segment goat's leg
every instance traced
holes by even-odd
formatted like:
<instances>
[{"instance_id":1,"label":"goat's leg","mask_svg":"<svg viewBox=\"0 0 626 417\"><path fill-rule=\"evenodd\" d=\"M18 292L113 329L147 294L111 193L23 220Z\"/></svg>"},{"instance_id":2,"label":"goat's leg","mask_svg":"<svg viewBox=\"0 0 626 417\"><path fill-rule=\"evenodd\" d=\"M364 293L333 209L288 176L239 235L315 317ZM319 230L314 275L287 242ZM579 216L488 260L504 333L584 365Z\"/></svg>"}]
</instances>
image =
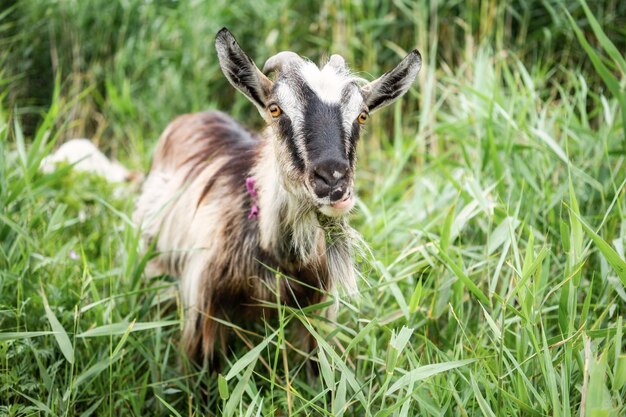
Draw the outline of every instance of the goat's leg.
<instances>
[{"instance_id":1,"label":"goat's leg","mask_svg":"<svg viewBox=\"0 0 626 417\"><path fill-rule=\"evenodd\" d=\"M203 363L208 365L211 371L220 372L221 365L220 363L219 354L215 350L215 345L216 341L223 345L225 344L223 337L224 331L223 327L216 319L215 321L217 311L214 308L210 307L205 309L202 314L203 314L201 331L201 351Z\"/></svg>"},{"instance_id":2,"label":"goat's leg","mask_svg":"<svg viewBox=\"0 0 626 417\"><path fill-rule=\"evenodd\" d=\"M221 345L225 345L222 326L216 319L216 312L211 303L207 303L202 311L197 311L189 312L185 318L185 324L183 332L183 347L185 352L190 360L201 366L206 366L212 371L219 372L220 364L219 357L215 350L215 342L219 340Z\"/></svg>"}]
</instances>

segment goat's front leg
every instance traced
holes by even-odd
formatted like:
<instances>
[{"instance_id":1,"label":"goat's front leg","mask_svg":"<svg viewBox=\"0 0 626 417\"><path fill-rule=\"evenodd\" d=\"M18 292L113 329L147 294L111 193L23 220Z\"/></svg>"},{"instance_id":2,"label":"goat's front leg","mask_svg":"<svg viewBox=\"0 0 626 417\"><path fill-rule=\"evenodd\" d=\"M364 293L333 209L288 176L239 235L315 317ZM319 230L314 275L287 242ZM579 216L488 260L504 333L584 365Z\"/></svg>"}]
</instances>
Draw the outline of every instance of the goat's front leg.
<instances>
[{"instance_id":1,"label":"goat's front leg","mask_svg":"<svg viewBox=\"0 0 626 417\"><path fill-rule=\"evenodd\" d=\"M215 343L218 342L222 349L225 350L226 340L226 330L223 325L217 321L219 312L214 308L212 302L208 302L199 310L189 312L185 320L185 325L183 333L183 342L184 350L190 360L198 365L205 366L212 372L220 372L220 363L219 354L215 348Z\"/></svg>"}]
</instances>

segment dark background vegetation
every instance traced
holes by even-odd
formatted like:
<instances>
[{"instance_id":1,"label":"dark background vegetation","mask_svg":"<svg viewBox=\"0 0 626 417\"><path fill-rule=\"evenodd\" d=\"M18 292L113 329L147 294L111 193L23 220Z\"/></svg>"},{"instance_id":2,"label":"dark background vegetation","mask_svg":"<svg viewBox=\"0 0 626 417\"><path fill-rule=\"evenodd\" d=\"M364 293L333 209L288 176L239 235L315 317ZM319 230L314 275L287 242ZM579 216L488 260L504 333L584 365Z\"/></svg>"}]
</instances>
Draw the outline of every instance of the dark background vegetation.
<instances>
[{"instance_id":1,"label":"dark background vegetation","mask_svg":"<svg viewBox=\"0 0 626 417\"><path fill-rule=\"evenodd\" d=\"M237 2L223 1L191 2L170 0L140 1L3 1L1 35L6 64L3 68L9 106L17 105L27 120L25 130L32 131L39 120L36 116L49 106L57 75L62 81L62 95L70 97L90 88L90 103L82 102L77 110L83 117L74 127L76 135L114 137L122 133L112 127L118 120L109 120L108 102L132 96L132 110L144 129L159 130L176 114L209 107L230 108L234 101L250 109L228 84L219 70L213 48L214 35L223 25L231 28L249 53L261 66L264 59L281 50L293 49L317 62L332 51L340 52L358 70L365 69L372 74L384 72L397 57L399 50L422 49L427 65L454 68L471 60L472 46L487 44L495 50L515 54L525 65L557 68L561 66L580 71L588 77L590 86L600 92L603 88L588 58L576 39L565 13L566 9L592 43L596 43L581 6L577 1L545 0L515 1L423 1L309 2L281 1ZM626 50L626 3L616 0L589 1L590 9L618 50ZM545 70L548 77L560 77L558 71Z\"/></svg>"}]
</instances>

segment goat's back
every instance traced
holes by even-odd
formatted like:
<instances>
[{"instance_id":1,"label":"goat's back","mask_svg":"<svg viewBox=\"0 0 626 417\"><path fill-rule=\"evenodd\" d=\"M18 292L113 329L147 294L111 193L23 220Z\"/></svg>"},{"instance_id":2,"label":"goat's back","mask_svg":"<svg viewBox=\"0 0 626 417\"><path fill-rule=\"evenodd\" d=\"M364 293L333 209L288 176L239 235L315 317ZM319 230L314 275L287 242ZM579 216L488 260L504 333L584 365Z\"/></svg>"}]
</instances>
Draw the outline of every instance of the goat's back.
<instances>
[{"instance_id":1,"label":"goat's back","mask_svg":"<svg viewBox=\"0 0 626 417\"><path fill-rule=\"evenodd\" d=\"M219 112L213 111L182 115L178 117L169 124L161 136L154 154L151 171L187 171L189 179L213 159L217 157L231 157L233 163L241 157L245 159L245 154L253 150L259 139L226 114Z\"/></svg>"},{"instance_id":2,"label":"goat's back","mask_svg":"<svg viewBox=\"0 0 626 417\"><path fill-rule=\"evenodd\" d=\"M241 194L255 158L259 139L228 116L220 112L203 112L180 116L168 125L158 141L149 175L146 179L134 216L135 223L141 224L143 237L148 242L158 235L163 244L157 245L160 251L171 249L185 249L196 244L201 245L205 243L196 241L196 235L204 225L196 225L198 210L219 216L220 212L239 212L244 209L242 200L231 196ZM179 274L178 267L166 267L154 273ZM168 227L175 228L169 234ZM210 235L205 229L203 236ZM189 228L188 233L183 232L184 228ZM203 215L204 220L212 217ZM227 194L231 198L221 198Z\"/></svg>"}]
</instances>

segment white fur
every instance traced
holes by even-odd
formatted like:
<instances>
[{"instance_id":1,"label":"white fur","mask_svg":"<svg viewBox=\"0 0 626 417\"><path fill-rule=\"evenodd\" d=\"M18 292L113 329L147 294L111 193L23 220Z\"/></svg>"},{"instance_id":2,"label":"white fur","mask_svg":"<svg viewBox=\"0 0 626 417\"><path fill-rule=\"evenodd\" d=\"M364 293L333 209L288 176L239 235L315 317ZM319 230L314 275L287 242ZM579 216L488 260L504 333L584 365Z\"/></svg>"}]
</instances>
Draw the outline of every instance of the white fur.
<instances>
[{"instance_id":1,"label":"white fur","mask_svg":"<svg viewBox=\"0 0 626 417\"><path fill-rule=\"evenodd\" d=\"M282 207L288 203L288 195L281 182L281 176L277 163L275 151L272 140L268 146L263 147L259 165L255 166L254 175L257 181L259 200L259 205L263 210L259 218L261 246L264 250L274 251L276 245L280 242L281 222L280 212Z\"/></svg>"},{"instance_id":2,"label":"white fur","mask_svg":"<svg viewBox=\"0 0 626 417\"><path fill-rule=\"evenodd\" d=\"M336 104L340 102L343 88L352 80L344 74L338 71L336 67L329 65L324 66L321 71L313 62L305 62L300 68L301 74L305 81L318 96L323 101L329 104Z\"/></svg>"},{"instance_id":3,"label":"white fur","mask_svg":"<svg viewBox=\"0 0 626 417\"><path fill-rule=\"evenodd\" d=\"M301 101L297 96L292 90L290 86L286 83L279 83L277 90L278 103L284 113L293 121L302 121L304 118L302 105Z\"/></svg>"},{"instance_id":4,"label":"white fur","mask_svg":"<svg viewBox=\"0 0 626 417\"><path fill-rule=\"evenodd\" d=\"M118 162L114 160L109 160L89 139L73 139L66 142L53 154L46 157L42 160L40 169L46 173L53 172L58 164L63 163L73 164L73 170L84 172L89 172L102 177L111 182L124 182L130 177L129 172Z\"/></svg>"},{"instance_id":5,"label":"white fur","mask_svg":"<svg viewBox=\"0 0 626 417\"><path fill-rule=\"evenodd\" d=\"M303 188L293 189L288 179L284 177L277 162L281 159L277 156L272 139L262 149L263 154L254 170L254 176L257 181L260 211L259 222L260 229L261 247L269 251L276 251L284 239L282 232L285 225L293 228L292 247L304 261L312 260L321 255L317 251L317 240L322 238L321 229L314 212L309 206L302 203L307 199Z\"/></svg>"},{"instance_id":6,"label":"white fur","mask_svg":"<svg viewBox=\"0 0 626 417\"><path fill-rule=\"evenodd\" d=\"M356 202L353 196L349 202L349 205L344 208L338 209L329 204L330 205L322 205L319 210L322 213L330 217L337 217L345 215L353 209Z\"/></svg>"},{"instance_id":7,"label":"white fur","mask_svg":"<svg viewBox=\"0 0 626 417\"><path fill-rule=\"evenodd\" d=\"M278 85L277 93L279 103L278 103L282 110L289 118L291 120L296 146L300 155L306 155L306 151L304 139L302 134L302 130L304 123L304 110L301 102L288 84L283 83Z\"/></svg>"}]
</instances>

